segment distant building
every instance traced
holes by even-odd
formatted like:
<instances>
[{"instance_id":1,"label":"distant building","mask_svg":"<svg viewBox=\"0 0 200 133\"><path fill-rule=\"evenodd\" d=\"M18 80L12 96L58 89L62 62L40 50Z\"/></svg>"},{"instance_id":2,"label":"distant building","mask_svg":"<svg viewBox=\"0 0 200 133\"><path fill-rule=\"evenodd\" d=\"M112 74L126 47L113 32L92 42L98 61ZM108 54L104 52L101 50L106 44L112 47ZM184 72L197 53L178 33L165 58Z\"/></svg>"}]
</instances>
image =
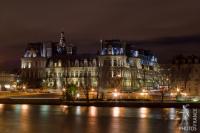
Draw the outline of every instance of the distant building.
<instances>
[{"instance_id":1,"label":"distant building","mask_svg":"<svg viewBox=\"0 0 200 133\"><path fill-rule=\"evenodd\" d=\"M173 64L171 70L172 78L172 85L174 88L178 87L183 91L187 92L190 95L200 95L200 57L194 56L190 56L184 57L186 56L178 55L180 56L176 56L173 60Z\"/></svg>"},{"instance_id":2,"label":"distant building","mask_svg":"<svg viewBox=\"0 0 200 133\"><path fill-rule=\"evenodd\" d=\"M65 40L64 33L61 33L59 42L55 43L54 42L48 43L38 43L30 44L29 43L24 55L21 60L21 67L22 71L21 75L23 80L28 83L30 87L37 87L41 86L53 89L60 89L64 88L68 84L74 84L81 88L87 87L97 89L102 92L109 91L113 89L117 89L121 91L131 92L137 90L141 88L148 89L152 89L159 88L160 81L159 80L160 74L159 69L160 69L157 61L157 57L149 51L135 48L133 44L124 41L116 40L101 40L100 43L101 46L100 53L96 54L77 54L76 49L73 45Z\"/></svg>"},{"instance_id":3,"label":"distant building","mask_svg":"<svg viewBox=\"0 0 200 133\"><path fill-rule=\"evenodd\" d=\"M16 89L17 81L17 75L4 72L0 72L0 91L12 90Z\"/></svg>"}]
</instances>

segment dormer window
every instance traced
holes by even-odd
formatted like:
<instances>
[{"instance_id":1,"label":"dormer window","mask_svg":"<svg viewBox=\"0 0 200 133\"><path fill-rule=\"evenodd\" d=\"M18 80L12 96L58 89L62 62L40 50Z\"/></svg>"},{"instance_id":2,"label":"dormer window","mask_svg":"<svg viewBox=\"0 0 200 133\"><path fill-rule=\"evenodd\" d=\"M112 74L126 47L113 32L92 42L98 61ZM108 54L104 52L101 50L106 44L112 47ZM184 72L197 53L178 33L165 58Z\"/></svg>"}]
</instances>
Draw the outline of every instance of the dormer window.
<instances>
[{"instance_id":1,"label":"dormer window","mask_svg":"<svg viewBox=\"0 0 200 133\"><path fill-rule=\"evenodd\" d=\"M57 63L54 63L54 67L57 67Z\"/></svg>"},{"instance_id":2,"label":"dormer window","mask_svg":"<svg viewBox=\"0 0 200 133\"><path fill-rule=\"evenodd\" d=\"M88 62L87 59L84 59L84 66L88 66Z\"/></svg>"},{"instance_id":3,"label":"dormer window","mask_svg":"<svg viewBox=\"0 0 200 133\"><path fill-rule=\"evenodd\" d=\"M75 62L75 66L78 67L79 66L79 62L76 58Z\"/></svg>"},{"instance_id":4,"label":"dormer window","mask_svg":"<svg viewBox=\"0 0 200 133\"><path fill-rule=\"evenodd\" d=\"M94 60L92 62L94 63L92 63L94 67L95 65L96 67L96 59L92 59Z\"/></svg>"},{"instance_id":5,"label":"dormer window","mask_svg":"<svg viewBox=\"0 0 200 133\"><path fill-rule=\"evenodd\" d=\"M112 46L110 44L108 47L108 54L111 55L112 55L113 51L112 53Z\"/></svg>"},{"instance_id":6,"label":"dormer window","mask_svg":"<svg viewBox=\"0 0 200 133\"><path fill-rule=\"evenodd\" d=\"M31 62L28 63L28 68L31 68Z\"/></svg>"},{"instance_id":7,"label":"dormer window","mask_svg":"<svg viewBox=\"0 0 200 133\"><path fill-rule=\"evenodd\" d=\"M61 67L62 67L62 63L60 59L58 62L58 66Z\"/></svg>"},{"instance_id":8,"label":"dormer window","mask_svg":"<svg viewBox=\"0 0 200 133\"><path fill-rule=\"evenodd\" d=\"M66 49L67 50L67 54L72 54L72 47L68 46Z\"/></svg>"}]
</instances>

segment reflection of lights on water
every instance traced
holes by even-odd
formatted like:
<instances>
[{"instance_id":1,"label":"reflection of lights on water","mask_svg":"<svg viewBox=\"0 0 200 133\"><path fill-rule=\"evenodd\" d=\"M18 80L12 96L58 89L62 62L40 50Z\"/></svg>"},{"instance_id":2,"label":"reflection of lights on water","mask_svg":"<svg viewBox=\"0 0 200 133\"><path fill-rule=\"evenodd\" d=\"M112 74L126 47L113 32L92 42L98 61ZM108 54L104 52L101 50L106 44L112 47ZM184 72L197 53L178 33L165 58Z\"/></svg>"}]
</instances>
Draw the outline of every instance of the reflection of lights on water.
<instances>
[{"instance_id":1,"label":"reflection of lights on water","mask_svg":"<svg viewBox=\"0 0 200 133\"><path fill-rule=\"evenodd\" d=\"M97 108L93 106L92 106L90 107L89 108L89 116L94 116L92 117L97 116Z\"/></svg>"},{"instance_id":2,"label":"reflection of lights on water","mask_svg":"<svg viewBox=\"0 0 200 133\"><path fill-rule=\"evenodd\" d=\"M148 108L143 107L139 109L140 117L142 118L146 118L148 113Z\"/></svg>"},{"instance_id":3,"label":"reflection of lights on water","mask_svg":"<svg viewBox=\"0 0 200 133\"><path fill-rule=\"evenodd\" d=\"M50 109L49 105L43 105L41 106L40 107L40 113L43 115L47 115L49 112L49 107Z\"/></svg>"},{"instance_id":4,"label":"reflection of lights on water","mask_svg":"<svg viewBox=\"0 0 200 133\"><path fill-rule=\"evenodd\" d=\"M112 116L115 117L119 117L120 115L120 108L118 107L113 107L112 112Z\"/></svg>"},{"instance_id":5,"label":"reflection of lights on water","mask_svg":"<svg viewBox=\"0 0 200 133\"><path fill-rule=\"evenodd\" d=\"M76 108L76 115L81 115L81 108L82 107L78 106Z\"/></svg>"},{"instance_id":6,"label":"reflection of lights on water","mask_svg":"<svg viewBox=\"0 0 200 133\"><path fill-rule=\"evenodd\" d=\"M41 111L48 111L49 110L49 106L47 105L42 105L41 107Z\"/></svg>"},{"instance_id":7,"label":"reflection of lights on water","mask_svg":"<svg viewBox=\"0 0 200 133\"><path fill-rule=\"evenodd\" d=\"M4 106L4 104L0 104L0 108L1 110Z\"/></svg>"},{"instance_id":8,"label":"reflection of lights on water","mask_svg":"<svg viewBox=\"0 0 200 133\"><path fill-rule=\"evenodd\" d=\"M28 105L24 104L22 105L21 106L22 111L23 110L26 110L30 107Z\"/></svg>"},{"instance_id":9,"label":"reflection of lights on water","mask_svg":"<svg viewBox=\"0 0 200 133\"><path fill-rule=\"evenodd\" d=\"M21 114L23 115L27 115L29 109L29 105L25 104L21 105Z\"/></svg>"},{"instance_id":10,"label":"reflection of lights on water","mask_svg":"<svg viewBox=\"0 0 200 133\"><path fill-rule=\"evenodd\" d=\"M66 113L68 112L68 106L66 105L62 105L61 107L63 112Z\"/></svg>"},{"instance_id":11,"label":"reflection of lights on water","mask_svg":"<svg viewBox=\"0 0 200 133\"><path fill-rule=\"evenodd\" d=\"M169 111L169 117L172 121L173 120L176 118L176 109L174 108L170 108Z\"/></svg>"},{"instance_id":12,"label":"reflection of lights on water","mask_svg":"<svg viewBox=\"0 0 200 133\"><path fill-rule=\"evenodd\" d=\"M4 104L0 104L0 112L3 110L4 106Z\"/></svg>"}]
</instances>

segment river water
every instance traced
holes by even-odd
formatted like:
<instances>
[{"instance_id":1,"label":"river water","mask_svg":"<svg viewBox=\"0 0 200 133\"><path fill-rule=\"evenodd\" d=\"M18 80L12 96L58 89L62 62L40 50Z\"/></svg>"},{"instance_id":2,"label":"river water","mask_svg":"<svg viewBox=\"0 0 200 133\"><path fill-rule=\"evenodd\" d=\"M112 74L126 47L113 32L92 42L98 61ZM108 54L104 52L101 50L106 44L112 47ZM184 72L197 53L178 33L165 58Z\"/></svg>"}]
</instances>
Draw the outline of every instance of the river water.
<instances>
[{"instance_id":1,"label":"river water","mask_svg":"<svg viewBox=\"0 0 200 133\"><path fill-rule=\"evenodd\" d=\"M12 105L0 104L0 133L178 133L191 131L196 132L192 129L184 130L180 128L183 120L182 109L168 108L143 108L145 107L138 108L116 107L81 107L79 106L75 107L59 105ZM197 116L200 124L200 111L198 110ZM194 119L191 114L189 123L191 127L191 118L194 123ZM190 114L195 113L192 109L189 109ZM194 125L198 130L198 125Z\"/></svg>"}]
</instances>

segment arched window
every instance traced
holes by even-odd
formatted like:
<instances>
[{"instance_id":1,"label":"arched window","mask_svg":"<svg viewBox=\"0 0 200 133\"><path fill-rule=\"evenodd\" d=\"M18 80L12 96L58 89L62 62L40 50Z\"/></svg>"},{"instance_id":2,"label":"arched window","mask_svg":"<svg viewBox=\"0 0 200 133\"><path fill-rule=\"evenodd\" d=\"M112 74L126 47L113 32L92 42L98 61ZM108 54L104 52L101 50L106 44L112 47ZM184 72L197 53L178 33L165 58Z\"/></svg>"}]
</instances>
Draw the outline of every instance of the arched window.
<instances>
[{"instance_id":1,"label":"arched window","mask_svg":"<svg viewBox=\"0 0 200 133\"><path fill-rule=\"evenodd\" d=\"M92 62L94 63L92 63L94 67L95 65L96 67L96 59L92 59L94 60Z\"/></svg>"},{"instance_id":2,"label":"arched window","mask_svg":"<svg viewBox=\"0 0 200 133\"><path fill-rule=\"evenodd\" d=\"M79 66L79 62L76 58L75 62L75 66L78 67Z\"/></svg>"},{"instance_id":3,"label":"arched window","mask_svg":"<svg viewBox=\"0 0 200 133\"><path fill-rule=\"evenodd\" d=\"M62 67L62 63L60 59L58 62L58 67Z\"/></svg>"},{"instance_id":4,"label":"arched window","mask_svg":"<svg viewBox=\"0 0 200 133\"><path fill-rule=\"evenodd\" d=\"M84 59L84 66L88 66L88 62L87 59Z\"/></svg>"}]
</instances>

